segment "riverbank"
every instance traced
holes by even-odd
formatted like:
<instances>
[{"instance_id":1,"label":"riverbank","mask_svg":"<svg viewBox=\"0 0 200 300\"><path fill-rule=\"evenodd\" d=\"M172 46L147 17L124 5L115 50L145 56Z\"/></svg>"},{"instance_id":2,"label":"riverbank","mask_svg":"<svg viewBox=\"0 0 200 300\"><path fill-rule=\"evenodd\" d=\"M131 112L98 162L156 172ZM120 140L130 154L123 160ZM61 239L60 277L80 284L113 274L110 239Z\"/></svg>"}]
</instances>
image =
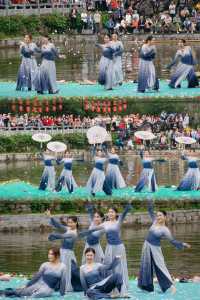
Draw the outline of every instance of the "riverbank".
<instances>
[{"instance_id":1,"label":"riverbank","mask_svg":"<svg viewBox=\"0 0 200 300\"><path fill-rule=\"evenodd\" d=\"M0 232L7 232L30 231L35 231L48 232L52 230L51 226L49 224L49 218L43 214L29 214L11 215L1 215ZM168 212L168 222L170 225L183 224L191 224L200 223L200 210L193 209L191 210L176 210ZM148 226L151 224L151 220L147 212L137 212L135 213L129 213L124 223L124 226L132 226L137 227ZM78 214L74 212L78 216L81 226L85 228L89 226L89 219L87 214ZM58 214L55 216L58 218L64 215Z\"/></svg>"}]
</instances>

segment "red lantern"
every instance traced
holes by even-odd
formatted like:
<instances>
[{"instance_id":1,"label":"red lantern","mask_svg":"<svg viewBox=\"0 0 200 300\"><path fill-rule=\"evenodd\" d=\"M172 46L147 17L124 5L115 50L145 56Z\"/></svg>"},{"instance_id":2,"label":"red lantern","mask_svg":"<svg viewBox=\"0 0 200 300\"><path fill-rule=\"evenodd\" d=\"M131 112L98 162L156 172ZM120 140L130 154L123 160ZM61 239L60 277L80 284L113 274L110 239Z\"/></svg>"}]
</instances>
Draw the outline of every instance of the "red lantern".
<instances>
[{"instance_id":1,"label":"red lantern","mask_svg":"<svg viewBox=\"0 0 200 300\"><path fill-rule=\"evenodd\" d=\"M87 98L85 98L84 105L84 110L87 111L88 111L89 107L89 104Z\"/></svg>"},{"instance_id":2,"label":"red lantern","mask_svg":"<svg viewBox=\"0 0 200 300\"><path fill-rule=\"evenodd\" d=\"M23 106L21 105L19 105L19 112L23 112Z\"/></svg>"},{"instance_id":3,"label":"red lantern","mask_svg":"<svg viewBox=\"0 0 200 300\"><path fill-rule=\"evenodd\" d=\"M118 112L122 112L122 105L120 103L118 106Z\"/></svg>"},{"instance_id":4,"label":"red lantern","mask_svg":"<svg viewBox=\"0 0 200 300\"><path fill-rule=\"evenodd\" d=\"M42 106L38 107L38 112L41 113L42 113L42 107L40 107Z\"/></svg>"},{"instance_id":5,"label":"red lantern","mask_svg":"<svg viewBox=\"0 0 200 300\"><path fill-rule=\"evenodd\" d=\"M54 104L52 107L52 111L55 112L56 112L56 106Z\"/></svg>"},{"instance_id":6,"label":"red lantern","mask_svg":"<svg viewBox=\"0 0 200 300\"><path fill-rule=\"evenodd\" d=\"M11 106L11 109L14 113L16 110L16 106L14 102Z\"/></svg>"},{"instance_id":7,"label":"red lantern","mask_svg":"<svg viewBox=\"0 0 200 300\"><path fill-rule=\"evenodd\" d=\"M26 106L26 112L29 113L30 111L30 106Z\"/></svg>"},{"instance_id":8,"label":"red lantern","mask_svg":"<svg viewBox=\"0 0 200 300\"><path fill-rule=\"evenodd\" d=\"M107 112L107 108L105 107L103 107L103 113L106 113Z\"/></svg>"},{"instance_id":9,"label":"red lantern","mask_svg":"<svg viewBox=\"0 0 200 300\"><path fill-rule=\"evenodd\" d=\"M92 101L92 104L91 109L93 113L95 110L95 106L96 106L94 101Z\"/></svg>"},{"instance_id":10,"label":"red lantern","mask_svg":"<svg viewBox=\"0 0 200 300\"><path fill-rule=\"evenodd\" d=\"M59 97L59 102L58 100L59 104L60 104L64 103L62 101L62 99L63 98Z\"/></svg>"},{"instance_id":11,"label":"red lantern","mask_svg":"<svg viewBox=\"0 0 200 300\"><path fill-rule=\"evenodd\" d=\"M45 108L45 112L47 112L48 114L49 110L49 106L46 106Z\"/></svg>"},{"instance_id":12,"label":"red lantern","mask_svg":"<svg viewBox=\"0 0 200 300\"><path fill-rule=\"evenodd\" d=\"M107 106L110 107L111 106L111 102L109 101L107 101Z\"/></svg>"},{"instance_id":13,"label":"red lantern","mask_svg":"<svg viewBox=\"0 0 200 300\"><path fill-rule=\"evenodd\" d=\"M108 113L111 113L111 107L108 107L107 109Z\"/></svg>"},{"instance_id":14,"label":"red lantern","mask_svg":"<svg viewBox=\"0 0 200 300\"><path fill-rule=\"evenodd\" d=\"M127 102L125 100L123 103L123 108L125 112L127 108Z\"/></svg>"},{"instance_id":15,"label":"red lantern","mask_svg":"<svg viewBox=\"0 0 200 300\"><path fill-rule=\"evenodd\" d=\"M30 100L28 98L26 101L26 106L30 106Z\"/></svg>"},{"instance_id":16,"label":"red lantern","mask_svg":"<svg viewBox=\"0 0 200 300\"><path fill-rule=\"evenodd\" d=\"M58 106L60 111L62 111L63 107L62 104L58 104L60 105Z\"/></svg>"},{"instance_id":17,"label":"red lantern","mask_svg":"<svg viewBox=\"0 0 200 300\"><path fill-rule=\"evenodd\" d=\"M32 112L35 113L37 112L37 108L33 106L32 108Z\"/></svg>"}]
</instances>

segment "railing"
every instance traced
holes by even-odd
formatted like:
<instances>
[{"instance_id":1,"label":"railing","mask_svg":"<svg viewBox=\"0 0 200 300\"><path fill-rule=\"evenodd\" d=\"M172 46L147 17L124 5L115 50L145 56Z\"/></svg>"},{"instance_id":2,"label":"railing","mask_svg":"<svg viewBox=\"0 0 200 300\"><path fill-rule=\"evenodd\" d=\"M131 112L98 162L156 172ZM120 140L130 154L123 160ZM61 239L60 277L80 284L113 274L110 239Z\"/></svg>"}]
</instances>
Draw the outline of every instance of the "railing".
<instances>
[{"instance_id":1,"label":"railing","mask_svg":"<svg viewBox=\"0 0 200 300\"><path fill-rule=\"evenodd\" d=\"M76 1L71 0L69 1L53 1L44 3L40 3L38 0L36 3L32 3L14 4L9 2L5 2L5 4L0 4L0 16L5 16L21 14L30 15L39 14L49 14L57 12L63 13L68 13L74 5L78 8L85 8L86 6L85 0L80 1L82 0Z\"/></svg>"},{"instance_id":2,"label":"railing","mask_svg":"<svg viewBox=\"0 0 200 300\"><path fill-rule=\"evenodd\" d=\"M65 126L39 126L41 127L35 126L29 126L25 127L0 127L0 135L23 134L34 134L38 132L45 132L53 135L58 134L64 134L79 133L83 134L86 133L89 127L81 127L73 128Z\"/></svg>"}]
</instances>

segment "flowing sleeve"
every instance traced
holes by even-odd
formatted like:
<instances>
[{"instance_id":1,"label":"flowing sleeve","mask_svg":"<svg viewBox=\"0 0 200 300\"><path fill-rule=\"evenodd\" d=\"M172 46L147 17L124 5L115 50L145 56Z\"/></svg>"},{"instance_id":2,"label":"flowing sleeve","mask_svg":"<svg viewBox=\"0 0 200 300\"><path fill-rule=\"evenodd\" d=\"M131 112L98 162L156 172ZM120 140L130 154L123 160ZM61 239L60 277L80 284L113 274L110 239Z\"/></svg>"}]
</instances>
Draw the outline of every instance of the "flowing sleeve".
<instances>
[{"instance_id":1,"label":"flowing sleeve","mask_svg":"<svg viewBox=\"0 0 200 300\"><path fill-rule=\"evenodd\" d=\"M104 227L102 226L98 226L96 227L91 229L85 230L83 230L78 233L78 237L79 239L84 238L88 236L92 233L98 231L104 230Z\"/></svg>"},{"instance_id":2,"label":"flowing sleeve","mask_svg":"<svg viewBox=\"0 0 200 300\"><path fill-rule=\"evenodd\" d=\"M26 287L28 287L34 284L40 279L43 274L43 273L45 270L46 263L44 263L40 266L39 270L32 278L27 284Z\"/></svg>"},{"instance_id":3,"label":"flowing sleeve","mask_svg":"<svg viewBox=\"0 0 200 300\"><path fill-rule=\"evenodd\" d=\"M148 202L147 206L148 210L148 213L153 223L155 221L156 217L155 218L154 207L153 200L150 198L148 198Z\"/></svg>"},{"instance_id":4,"label":"flowing sleeve","mask_svg":"<svg viewBox=\"0 0 200 300\"><path fill-rule=\"evenodd\" d=\"M115 56L122 56L124 49L122 43L120 43L119 48L118 46L114 53Z\"/></svg>"},{"instance_id":5,"label":"flowing sleeve","mask_svg":"<svg viewBox=\"0 0 200 300\"><path fill-rule=\"evenodd\" d=\"M128 213L132 208L132 206L129 202L129 204L127 204L122 214L120 214L118 221L120 224L124 221L125 218Z\"/></svg>"},{"instance_id":6,"label":"flowing sleeve","mask_svg":"<svg viewBox=\"0 0 200 300\"><path fill-rule=\"evenodd\" d=\"M120 258L115 257L111 263L106 265L107 264L102 264L99 268L99 272L105 275L105 272L112 270L119 264L120 260Z\"/></svg>"},{"instance_id":7,"label":"flowing sleeve","mask_svg":"<svg viewBox=\"0 0 200 300\"><path fill-rule=\"evenodd\" d=\"M104 46L102 44L96 43L95 46L100 49L103 50Z\"/></svg>"},{"instance_id":8,"label":"flowing sleeve","mask_svg":"<svg viewBox=\"0 0 200 300\"><path fill-rule=\"evenodd\" d=\"M62 233L64 234L58 233L53 233L49 235L48 240L50 241L59 240L66 239L70 239L74 237L74 234L72 233Z\"/></svg>"},{"instance_id":9,"label":"flowing sleeve","mask_svg":"<svg viewBox=\"0 0 200 300\"><path fill-rule=\"evenodd\" d=\"M51 217L50 220L50 225L54 227L55 228L65 230L63 231L67 232L67 227L60 222L55 218Z\"/></svg>"},{"instance_id":10,"label":"flowing sleeve","mask_svg":"<svg viewBox=\"0 0 200 300\"><path fill-rule=\"evenodd\" d=\"M67 271L66 266L64 266L61 274L60 287L60 294L62 297L65 293L66 281L67 275Z\"/></svg>"},{"instance_id":11,"label":"flowing sleeve","mask_svg":"<svg viewBox=\"0 0 200 300\"><path fill-rule=\"evenodd\" d=\"M80 279L83 290L86 295L86 292L88 289L87 283L85 279L85 275L83 269L83 265L80 269Z\"/></svg>"},{"instance_id":12,"label":"flowing sleeve","mask_svg":"<svg viewBox=\"0 0 200 300\"><path fill-rule=\"evenodd\" d=\"M177 240L173 237L169 229L166 227L164 231L164 238L166 238L176 249L181 250L185 248L184 243Z\"/></svg>"},{"instance_id":13,"label":"flowing sleeve","mask_svg":"<svg viewBox=\"0 0 200 300\"><path fill-rule=\"evenodd\" d=\"M171 63L168 65L167 66L168 70L169 69L175 65L179 60L181 56L181 55L179 51L177 51L175 56Z\"/></svg>"}]
</instances>

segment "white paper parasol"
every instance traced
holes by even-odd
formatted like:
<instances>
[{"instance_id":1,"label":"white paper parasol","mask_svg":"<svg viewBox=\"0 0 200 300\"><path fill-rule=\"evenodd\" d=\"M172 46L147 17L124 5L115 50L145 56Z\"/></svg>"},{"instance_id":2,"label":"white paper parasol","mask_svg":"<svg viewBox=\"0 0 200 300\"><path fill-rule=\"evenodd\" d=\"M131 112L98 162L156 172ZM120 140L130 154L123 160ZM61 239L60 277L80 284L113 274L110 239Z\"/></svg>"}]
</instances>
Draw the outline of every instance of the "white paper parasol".
<instances>
[{"instance_id":1,"label":"white paper parasol","mask_svg":"<svg viewBox=\"0 0 200 300\"><path fill-rule=\"evenodd\" d=\"M134 135L136 136L134 137L144 140L151 140L156 138L156 137L152 132L148 131L136 131Z\"/></svg>"},{"instance_id":2,"label":"white paper parasol","mask_svg":"<svg viewBox=\"0 0 200 300\"><path fill-rule=\"evenodd\" d=\"M50 141L52 139L51 135L44 133L37 133L33 135L32 138L33 140L37 142L44 143Z\"/></svg>"},{"instance_id":3,"label":"white paper parasol","mask_svg":"<svg viewBox=\"0 0 200 300\"><path fill-rule=\"evenodd\" d=\"M67 147L64 143L56 141L54 142L49 142L47 145L47 147L50 151L58 153L63 152L65 152L67 148Z\"/></svg>"},{"instance_id":4,"label":"white paper parasol","mask_svg":"<svg viewBox=\"0 0 200 300\"><path fill-rule=\"evenodd\" d=\"M94 126L90 128L87 132L87 136L89 143L94 144L99 144L103 143L106 139L107 135L107 133L106 129L100 126Z\"/></svg>"},{"instance_id":5,"label":"white paper parasol","mask_svg":"<svg viewBox=\"0 0 200 300\"><path fill-rule=\"evenodd\" d=\"M178 142L180 144L191 144L196 143L196 140L193 138L185 136L179 136L181 137L177 137L175 138L176 142Z\"/></svg>"}]
</instances>

